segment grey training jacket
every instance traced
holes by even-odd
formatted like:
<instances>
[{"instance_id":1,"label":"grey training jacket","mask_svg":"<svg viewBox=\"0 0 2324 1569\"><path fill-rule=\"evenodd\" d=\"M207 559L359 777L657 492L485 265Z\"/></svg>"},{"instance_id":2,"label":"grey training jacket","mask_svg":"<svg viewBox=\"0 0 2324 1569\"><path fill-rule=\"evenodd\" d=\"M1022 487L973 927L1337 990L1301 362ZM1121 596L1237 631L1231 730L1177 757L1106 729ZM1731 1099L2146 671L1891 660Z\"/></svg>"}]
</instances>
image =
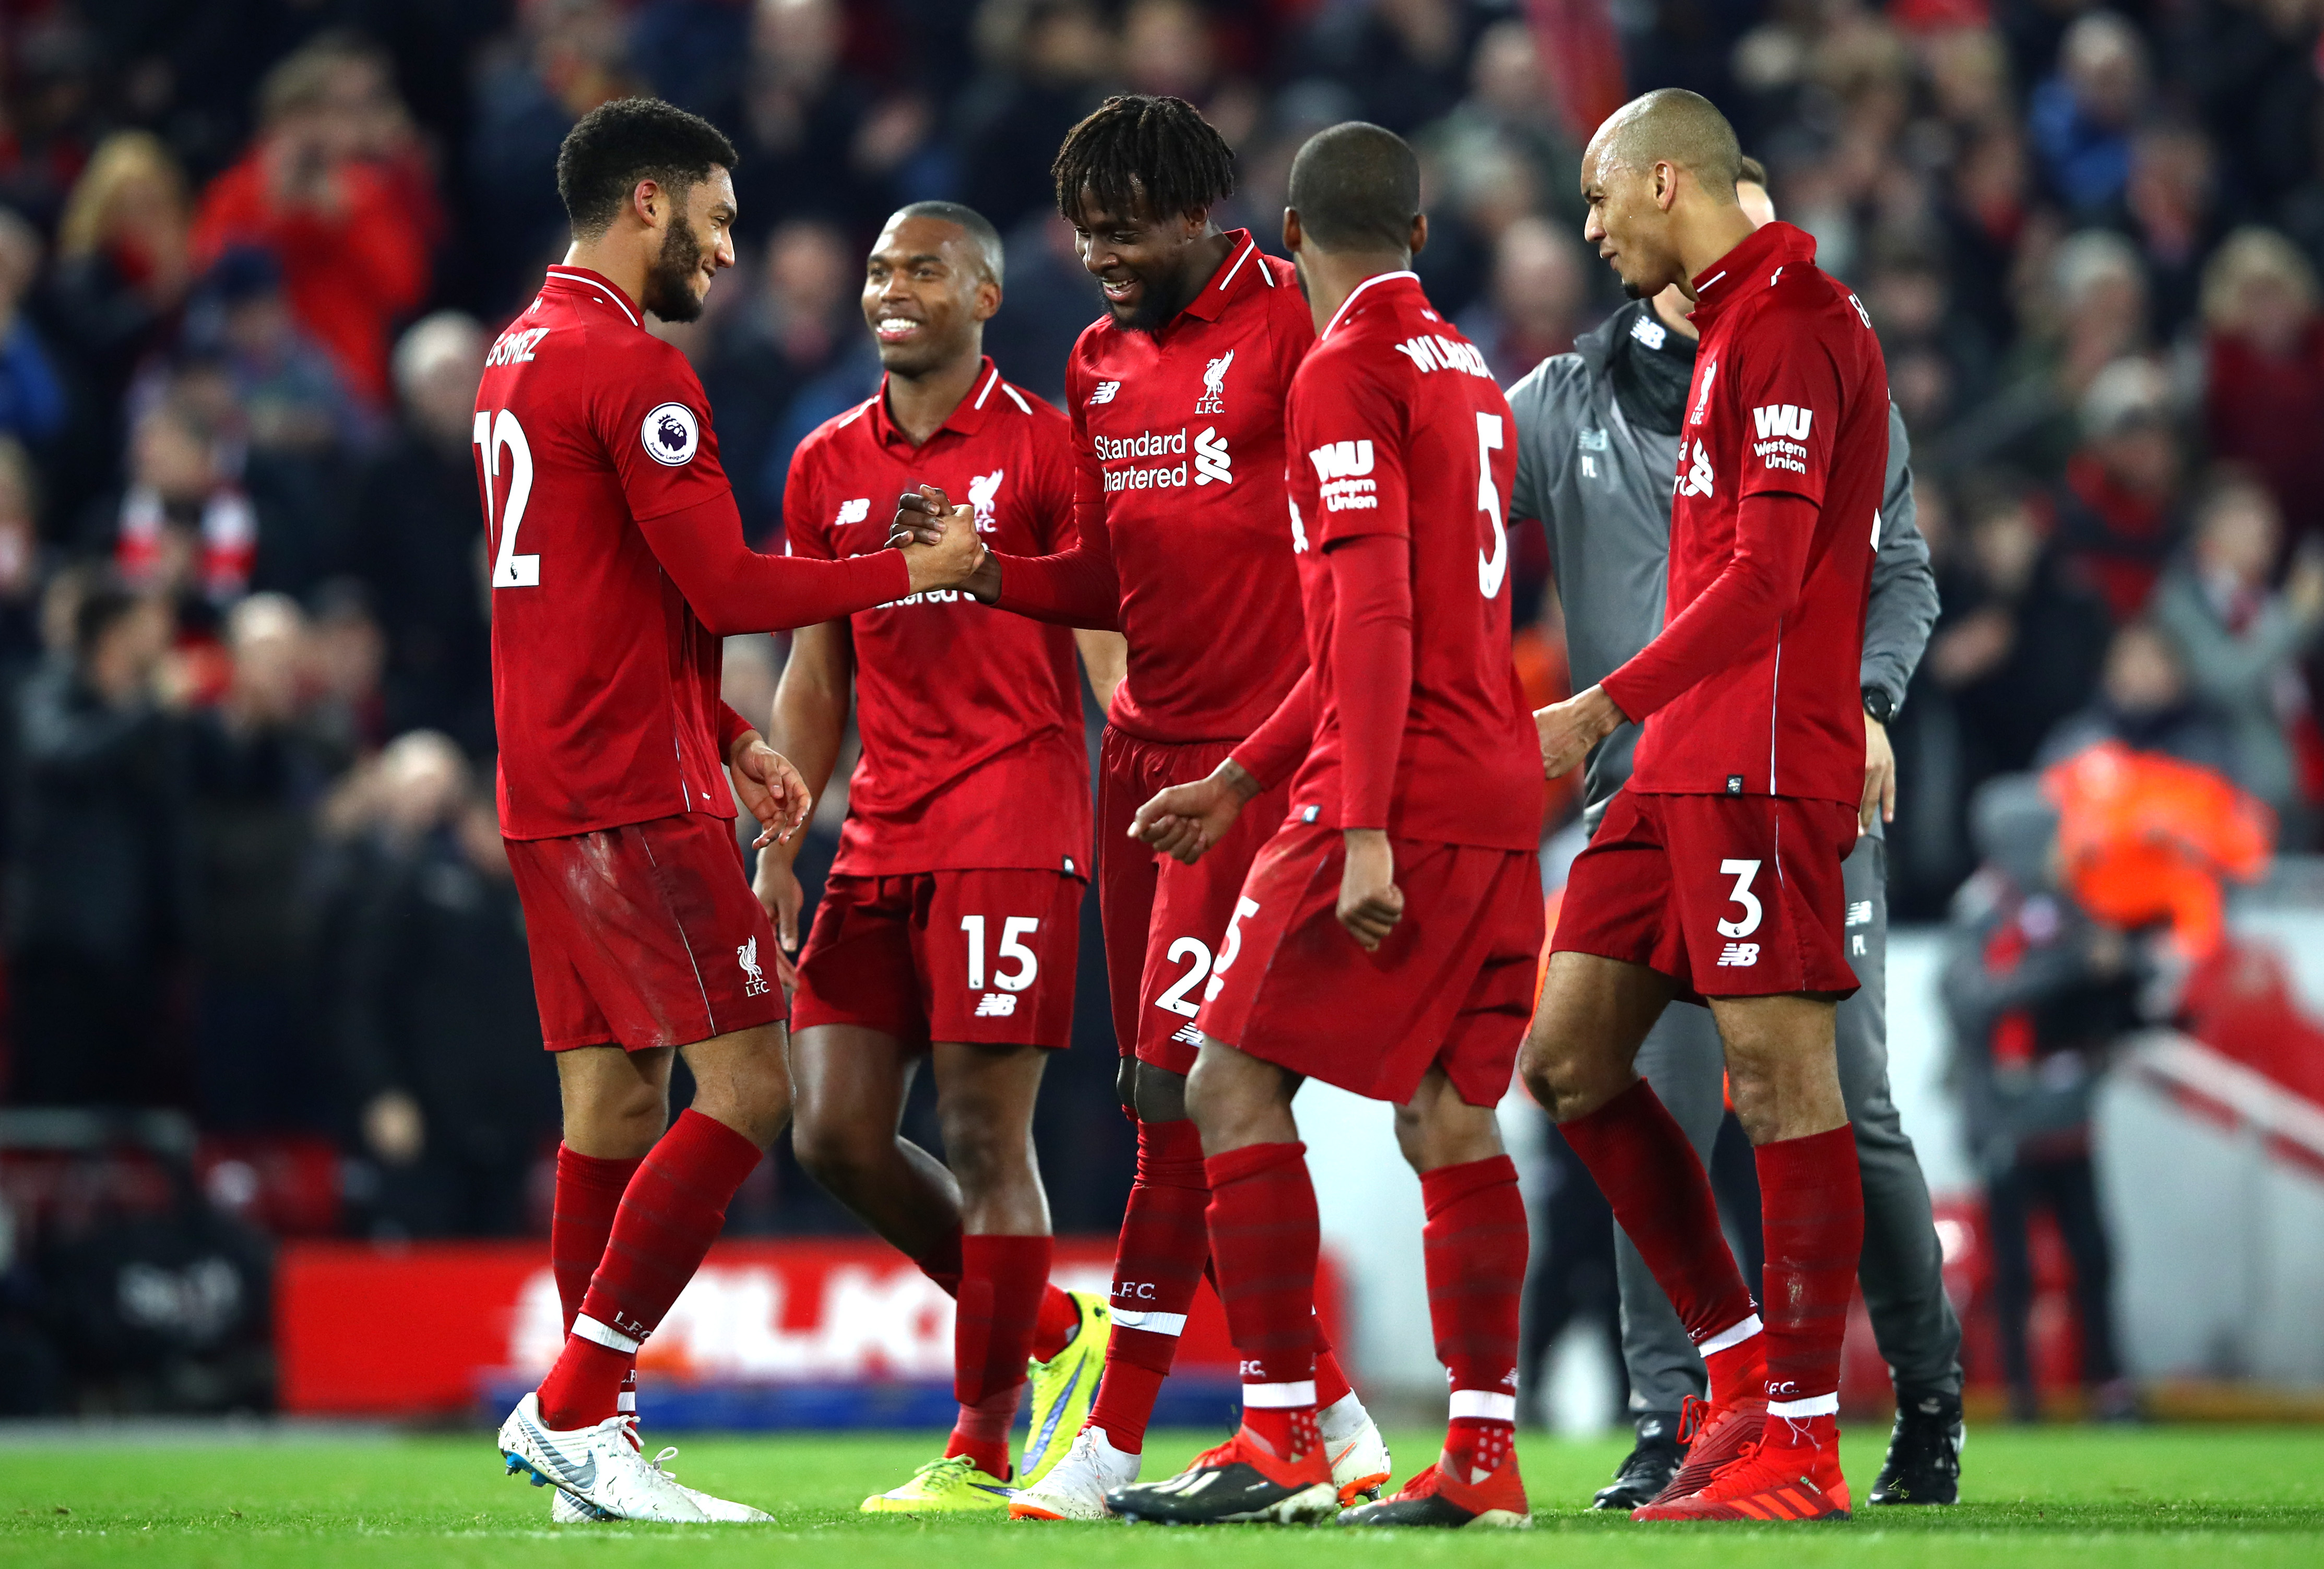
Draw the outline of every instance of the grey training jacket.
<instances>
[{"instance_id":1,"label":"grey training jacket","mask_svg":"<svg viewBox=\"0 0 2324 1569\"><path fill-rule=\"evenodd\" d=\"M1597 684L1646 645L1665 625L1670 512L1680 436L1641 428L1627 418L1615 393L1610 365L1650 303L1635 300L1576 342L1575 351L1545 360L1508 392L1517 433L1517 469L1508 517L1539 519L1546 529L1563 614L1573 689ZM1900 705L1936 618L1939 601L1926 543L1917 530L1905 428L1892 403L1888 462L1861 666L1861 686ZM1592 830L1607 802L1630 774L1638 725L1628 723L1600 743L1588 758L1584 816Z\"/></svg>"}]
</instances>

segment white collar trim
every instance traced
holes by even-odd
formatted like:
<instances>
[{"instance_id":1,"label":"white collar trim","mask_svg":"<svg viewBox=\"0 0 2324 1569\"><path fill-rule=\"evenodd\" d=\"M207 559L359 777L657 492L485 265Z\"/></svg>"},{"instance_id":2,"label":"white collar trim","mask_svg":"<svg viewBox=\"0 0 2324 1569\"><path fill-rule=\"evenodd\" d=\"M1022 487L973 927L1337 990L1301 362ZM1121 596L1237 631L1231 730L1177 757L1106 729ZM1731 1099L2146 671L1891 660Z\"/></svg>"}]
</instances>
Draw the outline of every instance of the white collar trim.
<instances>
[{"instance_id":1,"label":"white collar trim","mask_svg":"<svg viewBox=\"0 0 2324 1569\"><path fill-rule=\"evenodd\" d=\"M1373 285L1394 280L1407 279L1417 281L1417 273L1408 269L1372 275L1351 291L1326 326L1322 337L1327 337L1363 292Z\"/></svg>"}]
</instances>

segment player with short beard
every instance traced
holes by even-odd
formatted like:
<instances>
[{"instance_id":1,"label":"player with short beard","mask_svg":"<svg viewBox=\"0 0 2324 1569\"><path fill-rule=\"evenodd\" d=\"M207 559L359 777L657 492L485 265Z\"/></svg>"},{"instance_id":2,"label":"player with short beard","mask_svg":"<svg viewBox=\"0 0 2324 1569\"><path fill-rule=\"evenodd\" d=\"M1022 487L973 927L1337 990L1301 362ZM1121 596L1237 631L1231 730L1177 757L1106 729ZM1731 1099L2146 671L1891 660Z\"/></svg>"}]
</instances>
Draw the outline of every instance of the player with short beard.
<instances>
[{"instance_id":1,"label":"player with short beard","mask_svg":"<svg viewBox=\"0 0 2324 1569\"><path fill-rule=\"evenodd\" d=\"M819 795L835 767L853 698L862 743L839 845L797 974L790 1061L798 1097L794 1149L816 1179L954 1297L955 1424L943 1456L862 1505L865 1512L1006 1512L1012 1491L1008 1434L1030 1369L1034 1402L1020 1480L1037 1481L1071 1444L1096 1392L1107 1338L1105 1301L1051 1286L1049 1216L1030 1131L1047 1055L1070 1044L1079 916L1089 858L1091 800L1073 634L941 591L867 609L795 633L767 732ZM982 326L1002 301L1002 243L981 214L948 202L922 202L893 214L869 254L860 304L887 373L878 394L817 427L794 453L784 493L785 540L793 556L837 560L882 549L897 491L928 485L971 496L977 531L998 546L1038 555L1071 542L1074 486L1070 424L1060 411L1008 383L982 350ZM790 841L761 853L755 884L790 950L803 901ZM925 1059L935 1079L942 1159L899 1131L912 1080ZM1093 672L1119 671L1119 636L1088 632Z\"/></svg>"},{"instance_id":2,"label":"player with short beard","mask_svg":"<svg viewBox=\"0 0 2324 1569\"><path fill-rule=\"evenodd\" d=\"M557 168L574 242L533 302L493 343L477 393L475 431L488 537L500 817L523 912L545 1045L556 1055L564 1110L550 1249L568 1334L554 1368L502 1425L498 1444L509 1468L558 1489L558 1518L764 1519L763 1514L683 1489L639 1447L630 1382L636 1355L718 1236L726 1204L789 1117L783 994L765 972L776 959L774 932L744 878L732 823L737 797L763 825L762 844L797 831L811 802L796 770L719 699L722 637L822 623L958 576L973 559L973 529L960 521L941 543L825 563L763 557L747 549L699 383L681 354L644 329L641 307L675 320L696 316L717 270L733 263L733 148L710 124L654 99L622 99L593 110L567 136ZM696 1087L693 1103L671 1124L667 1096L673 1057L683 1050Z\"/></svg>"},{"instance_id":3,"label":"player with short beard","mask_svg":"<svg viewBox=\"0 0 2324 1569\"><path fill-rule=\"evenodd\" d=\"M1185 1076L1194 1058L1194 1015L1224 946L1245 868L1286 811L1287 779L1306 748L1245 744L1299 678L1306 661L1284 479L1283 400L1315 333L1290 266L1263 254L1248 231L1219 232L1211 214L1234 189L1233 155L1222 138L1183 99L1130 95L1111 98L1069 132L1053 167L1058 211L1074 226L1084 267L1098 280L1107 313L1082 333L1066 370L1078 460L1074 548L1047 558L988 553L965 586L980 598L1043 619L1124 632L1128 670L1112 700L1101 754L1098 824L1099 891L1120 1065L1119 1095L1139 1122L1139 1167L1120 1236L1112 1288L1113 1334L1095 1410L1070 1455L1011 1505L1019 1518L1100 1518L1106 1490L1136 1479L1145 1428L1209 1257L1203 1146L1185 1110ZM1239 826L1194 865L1179 864L1128 837L1136 809L1160 789L1216 772L1248 801ZM1336 1479L1351 1496L1377 1488L1390 1468L1386 1445L1327 1349L1315 1370ZM923 519L942 498L905 497L901 520Z\"/></svg>"}]
</instances>

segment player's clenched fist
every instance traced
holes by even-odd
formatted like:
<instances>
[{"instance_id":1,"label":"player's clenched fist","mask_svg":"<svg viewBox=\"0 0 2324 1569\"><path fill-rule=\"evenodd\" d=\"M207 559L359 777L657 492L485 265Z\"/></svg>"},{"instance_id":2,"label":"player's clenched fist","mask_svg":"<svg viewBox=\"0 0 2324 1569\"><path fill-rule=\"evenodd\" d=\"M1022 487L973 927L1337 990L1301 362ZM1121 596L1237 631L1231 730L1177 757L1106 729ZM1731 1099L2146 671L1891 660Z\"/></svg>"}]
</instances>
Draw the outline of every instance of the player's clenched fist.
<instances>
[{"instance_id":1,"label":"player's clenched fist","mask_svg":"<svg viewBox=\"0 0 2324 1569\"><path fill-rule=\"evenodd\" d=\"M1583 762L1591 748L1625 722L1625 716L1600 688L1594 686L1574 697L1535 712L1545 779L1558 779Z\"/></svg>"},{"instance_id":2,"label":"player's clenched fist","mask_svg":"<svg viewBox=\"0 0 2324 1569\"><path fill-rule=\"evenodd\" d=\"M1245 803L1261 791L1259 781L1230 757L1202 780L1165 789L1137 809L1129 835L1190 866L1206 852L1222 840L1236 821Z\"/></svg>"},{"instance_id":3,"label":"player's clenched fist","mask_svg":"<svg viewBox=\"0 0 2324 1569\"><path fill-rule=\"evenodd\" d=\"M1401 918L1405 901L1401 890L1395 883L1394 853L1384 830L1351 828L1343 834L1345 858L1336 914L1339 919L1366 951L1376 951Z\"/></svg>"}]
</instances>

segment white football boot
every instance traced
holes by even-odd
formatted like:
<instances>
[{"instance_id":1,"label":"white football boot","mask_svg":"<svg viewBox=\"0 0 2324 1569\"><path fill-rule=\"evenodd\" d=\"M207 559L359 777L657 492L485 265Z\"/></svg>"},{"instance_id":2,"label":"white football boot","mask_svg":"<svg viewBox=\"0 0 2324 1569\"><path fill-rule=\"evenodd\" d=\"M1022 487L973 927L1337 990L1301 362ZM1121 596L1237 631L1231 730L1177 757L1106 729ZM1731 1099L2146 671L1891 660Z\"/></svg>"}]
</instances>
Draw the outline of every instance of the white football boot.
<instances>
[{"instance_id":1,"label":"white football boot","mask_svg":"<svg viewBox=\"0 0 2324 1569\"><path fill-rule=\"evenodd\" d=\"M1111 1515L1103 1500L1107 1491L1136 1482L1142 1455L1116 1449L1100 1428L1086 1426L1077 1434L1066 1454L1037 1482L1017 1492L1009 1505L1010 1519L1103 1520Z\"/></svg>"},{"instance_id":2,"label":"white football boot","mask_svg":"<svg viewBox=\"0 0 2324 1569\"><path fill-rule=\"evenodd\" d=\"M527 1394L500 1427L498 1444L509 1474L527 1473L536 1485L552 1486L597 1518L680 1523L705 1523L708 1518L701 1507L632 1444L628 1430L630 1417L619 1414L589 1427L567 1431L549 1429L542 1422L537 1392Z\"/></svg>"},{"instance_id":3,"label":"white football boot","mask_svg":"<svg viewBox=\"0 0 2324 1569\"><path fill-rule=\"evenodd\" d=\"M1392 1473L1391 1458L1385 1438L1353 1391L1318 1413L1318 1428L1331 1459L1333 1481L1338 1487L1343 1509L1379 1497Z\"/></svg>"},{"instance_id":4,"label":"white football boot","mask_svg":"<svg viewBox=\"0 0 2324 1569\"><path fill-rule=\"evenodd\" d=\"M773 1517L752 1506L715 1497L678 1482L666 1463L680 1453L676 1446L665 1446L649 1463L700 1509L706 1519L715 1523L769 1523ZM578 1501L562 1491L551 1489L551 1523L565 1524L594 1523L610 1518ZM627 1424L630 1444L642 1453L634 1414L625 1413L622 1419Z\"/></svg>"}]
</instances>

